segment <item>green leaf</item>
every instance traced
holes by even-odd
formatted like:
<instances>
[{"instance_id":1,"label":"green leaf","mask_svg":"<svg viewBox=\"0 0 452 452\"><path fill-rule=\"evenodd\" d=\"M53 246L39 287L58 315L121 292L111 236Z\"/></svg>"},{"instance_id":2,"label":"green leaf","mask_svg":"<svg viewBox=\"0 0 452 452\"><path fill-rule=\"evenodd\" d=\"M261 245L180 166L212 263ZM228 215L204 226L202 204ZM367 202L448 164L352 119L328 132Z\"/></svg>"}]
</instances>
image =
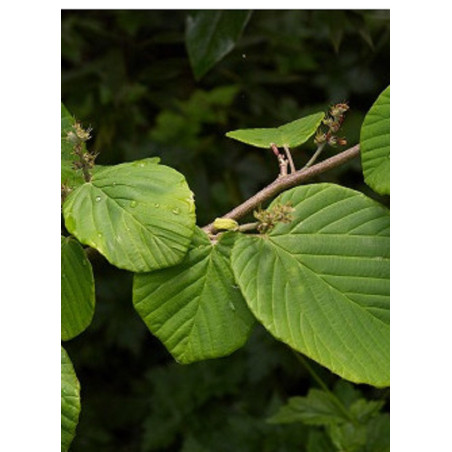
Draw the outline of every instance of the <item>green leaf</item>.
<instances>
[{"instance_id":1,"label":"green leaf","mask_svg":"<svg viewBox=\"0 0 452 452\"><path fill-rule=\"evenodd\" d=\"M230 10L226 11L210 10L196 11L188 15L185 40L191 66L196 80L200 80L210 69L233 49L235 45L246 25L251 15L251 11L238 11Z\"/></svg>"},{"instance_id":2,"label":"green leaf","mask_svg":"<svg viewBox=\"0 0 452 452\"><path fill-rule=\"evenodd\" d=\"M390 452L390 419L388 413L383 413L371 419L370 420L367 425L367 430L366 445L365 452Z\"/></svg>"},{"instance_id":3,"label":"green leaf","mask_svg":"<svg viewBox=\"0 0 452 452\"><path fill-rule=\"evenodd\" d=\"M94 312L95 301L94 280L92 268L81 245L75 239L68 237L61 237L61 332L62 340L68 340L76 336L86 329L91 322Z\"/></svg>"},{"instance_id":4,"label":"green leaf","mask_svg":"<svg viewBox=\"0 0 452 452\"><path fill-rule=\"evenodd\" d=\"M360 139L362 165L365 182L376 192L380 194L390 194L390 87L388 86L380 95L367 114L362 125Z\"/></svg>"},{"instance_id":5,"label":"green leaf","mask_svg":"<svg viewBox=\"0 0 452 452\"><path fill-rule=\"evenodd\" d=\"M372 37L369 27L365 19L365 12L357 10L349 10L345 13L347 14L347 19L353 27L359 33L362 38L369 46L373 51L375 48L374 43Z\"/></svg>"},{"instance_id":6,"label":"green leaf","mask_svg":"<svg viewBox=\"0 0 452 452\"><path fill-rule=\"evenodd\" d=\"M242 129L237 130L226 133L227 137L258 147L268 149L272 143L279 147L286 146L293 148L306 142L316 131L325 116L323 112L319 112L314 114L304 117L276 128Z\"/></svg>"},{"instance_id":7,"label":"green leaf","mask_svg":"<svg viewBox=\"0 0 452 452\"><path fill-rule=\"evenodd\" d=\"M109 262L120 268L136 272L145 272L177 264L182 260L190 244L195 224L195 216L193 196L183 176L174 169L158 164L151 158L138 161L102 168L95 172L90 182L84 184L69 194L64 203L63 207L66 229L82 243L96 249L107 258Z\"/></svg>"},{"instance_id":8,"label":"green leaf","mask_svg":"<svg viewBox=\"0 0 452 452\"><path fill-rule=\"evenodd\" d=\"M295 188L280 195L270 206L290 203L294 208L293 221L286 224L280 223L267 235L241 235L236 241L232 255L232 265L236 279L253 314L275 337L346 379L359 383L366 383L380 387L389 385L389 210L359 192L331 184L317 184Z\"/></svg>"},{"instance_id":9,"label":"green leaf","mask_svg":"<svg viewBox=\"0 0 452 452\"><path fill-rule=\"evenodd\" d=\"M75 158L73 154L73 146L68 142L67 137L68 132L71 131L73 124L75 124L75 120L62 103L61 106L61 183L66 185L73 189L84 183L83 175L80 170L75 170L73 167L73 162Z\"/></svg>"},{"instance_id":10,"label":"green leaf","mask_svg":"<svg viewBox=\"0 0 452 452\"><path fill-rule=\"evenodd\" d=\"M226 233L221 236L217 244L212 245L207 236L201 229L196 228L191 247L185 258L179 265L147 274L138 274L134 275L133 300L136 309L152 333L158 337L178 362L186 363L228 355L243 345L249 336L254 320L235 282L230 264L230 254L236 234Z\"/></svg>"},{"instance_id":11,"label":"green leaf","mask_svg":"<svg viewBox=\"0 0 452 452\"><path fill-rule=\"evenodd\" d=\"M355 402L359 399L363 397L361 391L355 386L349 382L341 379L336 382L333 392L344 405L348 409Z\"/></svg>"},{"instance_id":12,"label":"green leaf","mask_svg":"<svg viewBox=\"0 0 452 452\"><path fill-rule=\"evenodd\" d=\"M334 447L330 440L328 435L323 431L319 431L318 429L310 428L307 446L306 451L309 452L327 452L334 451Z\"/></svg>"},{"instance_id":13,"label":"green leaf","mask_svg":"<svg viewBox=\"0 0 452 452\"><path fill-rule=\"evenodd\" d=\"M367 430L365 425L351 422L345 422L347 423L331 425L328 429L331 440L336 447L338 451L357 452L362 451L362 447L366 445Z\"/></svg>"},{"instance_id":14,"label":"green leaf","mask_svg":"<svg viewBox=\"0 0 452 452\"><path fill-rule=\"evenodd\" d=\"M81 185L85 182L81 170L75 170L72 166L72 161L68 161L62 160L61 163L61 184L64 184L72 189L74 189Z\"/></svg>"},{"instance_id":15,"label":"green leaf","mask_svg":"<svg viewBox=\"0 0 452 452\"><path fill-rule=\"evenodd\" d=\"M321 390L315 389L311 389L306 397L293 397L289 399L287 404L281 407L277 413L269 419L269 422L278 424L285 423L301 422L310 425L328 425L341 423L347 420L343 413L334 402L329 394Z\"/></svg>"},{"instance_id":16,"label":"green leaf","mask_svg":"<svg viewBox=\"0 0 452 452\"><path fill-rule=\"evenodd\" d=\"M344 32L347 27L347 19L346 12L341 10L319 11L321 15L321 20L326 26L328 30L330 39L333 46L336 54L338 53L341 44L344 36Z\"/></svg>"},{"instance_id":17,"label":"green leaf","mask_svg":"<svg viewBox=\"0 0 452 452\"><path fill-rule=\"evenodd\" d=\"M362 398L353 403L350 408L350 412L358 422L365 423L373 417L375 417L384 405L385 404L384 400L367 400Z\"/></svg>"},{"instance_id":18,"label":"green leaf","mask_svg":"<svg viewBox=\"0 0 452 452\"><path fill-rule=\"evenodd\" d=\"M61 347L61 451L64 452L68 451L70 445L75 435L76 428L78 421L80 410L80 385L69 357L63 347Z\"/></svg>"}]
</instances>

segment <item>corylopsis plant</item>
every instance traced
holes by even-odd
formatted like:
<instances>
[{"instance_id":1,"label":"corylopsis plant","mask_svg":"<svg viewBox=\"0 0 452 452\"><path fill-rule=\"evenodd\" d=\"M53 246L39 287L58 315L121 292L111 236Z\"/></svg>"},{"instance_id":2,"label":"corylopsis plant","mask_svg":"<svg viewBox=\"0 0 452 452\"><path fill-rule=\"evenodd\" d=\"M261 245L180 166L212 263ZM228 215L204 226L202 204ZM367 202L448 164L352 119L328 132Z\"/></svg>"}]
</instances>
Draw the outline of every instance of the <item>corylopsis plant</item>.
<instances>
[{"instance_id":1,"label":"corylopsis plant","mask_svg":"<svg viewBox=\"0 0 452 452\"><path fill-rule=\"evenodd\" d=\"M68 341L88 327L95 309L94 280L86 249L93 249L103 255L111 264L134 273L132 299L136 310L152 334L157 336L180 364L227 356L244 345L256 323L263 325L269 333L298 353L307 356L348 381L382 387L389 386L389 212L387 208L357 191L331 183L303 184L313 177L345 163L361 154L366 182L380 193L389 193L389 147L376 148L370 139L374 136L389 136L389 87L370 110L363 125L361 143L318 163L318 159L325 146L345 146L346 139L338 135L349 106L344 103L333 105L327 114L319 112L271 129L244 129L226 133L228 137L262 149L277 158L278 170L274 181L254 196L202 228L196 225L194 197L183 175L154 158L104 167L95 165L95 155L87 151L85 144L91 135L62 106L62 207L66 231L62 240L62 338ZM65 420L62 439L66 450L74 434L80 408L78 382L68 354L62 349L62 413ZM292 150L314 137L317 149L302 169L296 170ZM374 128L374 116L388 120L388 129ZM250 213L257 222L239 224Z\"/></svg>"}]
</instances>

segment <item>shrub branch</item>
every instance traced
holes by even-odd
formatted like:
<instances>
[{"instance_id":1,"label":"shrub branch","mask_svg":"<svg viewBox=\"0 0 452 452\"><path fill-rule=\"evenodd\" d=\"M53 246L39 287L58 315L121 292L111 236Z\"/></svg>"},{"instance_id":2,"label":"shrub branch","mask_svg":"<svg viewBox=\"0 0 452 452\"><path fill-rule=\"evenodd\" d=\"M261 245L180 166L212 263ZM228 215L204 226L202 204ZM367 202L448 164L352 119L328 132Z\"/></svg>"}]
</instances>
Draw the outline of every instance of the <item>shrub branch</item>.
<instances>
[{"instance_id":1,"label":"shrub branch","mask_svg":"<svg viewBox=\"0 0 452 452\"><path fill-rule=\"evenodd\" d=\"M237 220L248 214L261 205L283 191L298 185L315 176L337 167L358 156L360 151L359 145L356 145L336 155L317 164L300 170L290 174L279 177L266 187L244 202L220 218L227 218ZM207 233L210 234L216 233L213 222L201 228Z\"/></svg>"}]
</instances>

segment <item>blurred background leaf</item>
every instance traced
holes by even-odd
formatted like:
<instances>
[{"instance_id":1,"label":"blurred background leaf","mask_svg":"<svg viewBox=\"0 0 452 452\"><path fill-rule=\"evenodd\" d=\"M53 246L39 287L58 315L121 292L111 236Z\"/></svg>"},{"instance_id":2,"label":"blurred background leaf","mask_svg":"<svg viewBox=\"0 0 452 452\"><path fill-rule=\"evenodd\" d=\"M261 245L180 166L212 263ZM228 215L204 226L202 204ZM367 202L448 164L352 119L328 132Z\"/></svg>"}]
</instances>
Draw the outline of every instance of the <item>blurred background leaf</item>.
<instances>
[{"instance_id":1,"label":"blurred background leaf","mask_svg":"<svg viewBox=\"0 0 452 452\"><path fill-rule=\"evenodd\" d=\"M328 14L334 11L255 10L233 48L197 82L193 74L185 43L188 11L168 10L63 10L62 15L62 100L70 112L85 126L93 127L93 139L86 144L91 151L99 152L99 164L113 164L156 156L185 175L195 195L198 223L202 226L225 213L274 179L279 169L274 155L229 139L223 135L233 129L276 126L327 108L332 103L348 100L351 107L342 132L351 145L359 142L359 131L365 114L389 81L389 10L341 11L338 25L333 34ZM83 334L65 344L81 383L82 410L76 437L70 450L87 452L163 451L216 451L218 444L230 451L313 451L313 428L302 424L272 425L264 421L292 396L305 396L314 383L289 350L258 327L244 348L226 358L185 366L177 365L157 339L150 334L132 307L132 274L113 268L99 255L92 260L96 283L96 310L92 324ZM316 178L312 182L329 181L357 189L388 205L388 197L378 196L364 184L359 158ZM292 152L298 168L307 162L315 148L311 141ZM387 400L388 392L355 385L366 398ZM335 375L311 363L331 388L340 381ZM379 421L373 430L377 443L388 435L385 422ZM325 159L338 151L325 148Z\"/></svg>"},{"instance_id":2,"label":"blurred background leaf","mask_svg":"<svg viewBox=\"0 0 452 452\"><path fill-rule=\"evenodd\" d=\"M187 17L186 34L186 45L191 65L196 79L199 80L219 61L233 49L235 44L247 23L251 15L251 11L233 11L206 10L191 12Z\"/></svg>"}]
</instances>

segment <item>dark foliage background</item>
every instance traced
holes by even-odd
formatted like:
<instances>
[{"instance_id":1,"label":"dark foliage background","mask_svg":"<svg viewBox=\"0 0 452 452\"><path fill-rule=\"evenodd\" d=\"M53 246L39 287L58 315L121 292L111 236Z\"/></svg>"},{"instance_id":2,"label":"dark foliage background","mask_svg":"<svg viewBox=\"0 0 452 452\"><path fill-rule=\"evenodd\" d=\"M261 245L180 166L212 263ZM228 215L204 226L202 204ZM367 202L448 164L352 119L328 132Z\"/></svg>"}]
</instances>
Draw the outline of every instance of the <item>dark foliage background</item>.
<instances>
[{"instance_id":1,"label":"dark foliage background","mask_svg":"<svg viewBox=\"0 0 452 452\"><path fill-rule=\"evenodd\" d=\"M326 110L334 102L348 101L351 107L342 131L351 145L357 143L363 117L378 95L389 83L389 11L254 11L236 47L198 82L193 76L184 42L187 11L62 11L62 101L83 124L93 126L93 139L87 144L90 149L99 152L98 163L111 164L159 155L163 164L173 166L185 175L196 199L198 224L203 225L220 216L273 180L279 170L271 152L245 146L225 137L225 132L238 128L276 126L316 111ZM133 308L131 300L132 275L114 268L98 256L93 261L96 280L97 305L93 324L80 336L65 344L82 385L82 411L72 451L270 451L304 451L309 428L301 424L275 425L264 422L289 396L305 394L315 383L289 349L257 327L245 348L226 358L184 366L175 363L158 340L149 334ZM334 182L360 190L386 204L388 199L377 196L364 185L358 159L315 180ZM312 155L313 144L294 151L294 158L299 167ZM366 397L387 399L387 392L361 386ZM312 363L331 388L340 379ZM324 156L338 152L329 148Z\"/></svg>"}]
</instances>

